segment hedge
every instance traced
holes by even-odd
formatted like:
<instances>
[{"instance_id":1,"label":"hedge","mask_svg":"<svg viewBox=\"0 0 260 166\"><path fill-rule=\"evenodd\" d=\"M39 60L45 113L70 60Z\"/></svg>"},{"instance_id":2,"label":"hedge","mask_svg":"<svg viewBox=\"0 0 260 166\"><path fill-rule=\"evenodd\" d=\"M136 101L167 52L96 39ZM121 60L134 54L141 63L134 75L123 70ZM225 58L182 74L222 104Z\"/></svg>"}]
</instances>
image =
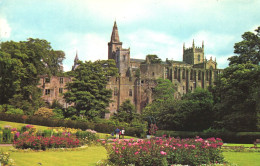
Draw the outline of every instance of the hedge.
<instances>
[{"instance_id":1,"label":"hedge","mask_svg":"<svg viewBox=\"0 0 260 166\"><path fill-rule=\"evenodd\" d=\"M220 138L224 141L222 142L231 143L244 143L253 144L256 139L260 139L260 132L210 132L212 133L198 132L180 131L174 131L158 130L156 134L156 136L161 136L165 135L168 137L173 137L178 138L176 137L183 138L194 138L197 136L198 136L205 139L206 138L214 137L216 138Z\"/></svg>"},{"instance_id":2,"label":"hedge","mask_svg":"<svg viewBox=\"0 0 260 166\"><path fill-rule=\"evenodd\" d=\"M99 123L80 121L70 120L56 119L48 118L44 118L36 116L29 116L25 121L22 117L23 115L8 114L4 113L0 113L0 120L14 122L31 124L35 125L39 125L51 127L59 127L76 128L83 130L90 129L103 133L109 133L113 132L116 128L117 126L111 124L103 123ZM126 135L133 136L138 136L140 137L142 130L132 127L125 127L126 133Z\"/></svg>"}]
</instances>

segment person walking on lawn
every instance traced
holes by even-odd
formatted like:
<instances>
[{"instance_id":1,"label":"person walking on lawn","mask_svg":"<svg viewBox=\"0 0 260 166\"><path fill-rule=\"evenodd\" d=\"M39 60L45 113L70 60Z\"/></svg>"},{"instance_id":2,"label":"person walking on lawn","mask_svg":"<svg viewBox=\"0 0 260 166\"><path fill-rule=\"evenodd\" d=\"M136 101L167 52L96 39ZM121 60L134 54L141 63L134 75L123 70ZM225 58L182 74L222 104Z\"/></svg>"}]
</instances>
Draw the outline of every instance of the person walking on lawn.
<instances>
[{"instance_id":1,"label":"person walking on lawn","mask_svg":"<svg viewBox=\"0 0 260 166\"><path fill-rule=\"evenodd\" d=\"M120 129L118 128L117 127L115 131L116 135L116 139L119 139Z\"/></svg>"}]
</instances>

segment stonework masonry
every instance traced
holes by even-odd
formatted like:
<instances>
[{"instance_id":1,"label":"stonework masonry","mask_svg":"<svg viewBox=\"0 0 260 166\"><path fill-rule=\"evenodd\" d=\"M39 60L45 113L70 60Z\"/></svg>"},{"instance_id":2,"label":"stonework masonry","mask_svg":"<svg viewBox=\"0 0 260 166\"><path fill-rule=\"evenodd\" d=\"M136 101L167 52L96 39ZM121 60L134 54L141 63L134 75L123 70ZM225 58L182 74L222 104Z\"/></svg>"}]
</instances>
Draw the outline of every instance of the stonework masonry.
<instances>
[{"instance_id":1,"label":"stonework masonry","mask_svg":"<svg viewBox=\"0 0 260 166\"><path fill-rule=\"evenodd\" d=\"M177 100L180 97L190 91L194 91L196 87L206 88L211 85L214 85L214 81L216 80L219 73L221 73L222 69L217 69L217 62L211 58L207 60L204 55L204 41L201 47L196 47L194 41L191 48L186 48L184 43L183 45L183 61L176 61L165 59L167 60L159 64L151 64L148 58L144 59L134 59L130 57L130 48L126 49L122 47L123 43L120 41L118 29L116 22L114 22L110 41L108 44L108 59L114 59L119 72L119 77L110 77L106 88L113 90L112 99L113 102L110 103L108 108L110 112L106 114L106 118L108 118L119 109L119 107L125 100L129 99L136 108L138 113L141 113L142 109L148 104L152 102L152 92L157 83L155 82L159 78L168 79L175 85L176 91L174 95ZM72 78L68 77L52 77L48 79L46 76L41 76L39 87L43 90L43 99L47 102L51 103L55 100L57 100L66 107L69 105L64 101L62 93L66 92L65 86L66 82L72 81ZM78 56L76 53L73 70L77 67ZM62 78L63 83L60 82Z\"/></svg>"}]
</instances>

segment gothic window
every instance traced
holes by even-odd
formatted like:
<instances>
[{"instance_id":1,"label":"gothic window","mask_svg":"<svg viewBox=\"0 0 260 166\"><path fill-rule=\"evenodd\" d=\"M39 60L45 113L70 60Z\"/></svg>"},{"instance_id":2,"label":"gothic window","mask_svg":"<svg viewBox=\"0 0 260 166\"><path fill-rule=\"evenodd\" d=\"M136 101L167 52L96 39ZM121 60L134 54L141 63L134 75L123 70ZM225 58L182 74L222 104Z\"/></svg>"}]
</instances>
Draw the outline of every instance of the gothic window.
<instances>
[{"instance_id":1,"label":"gothic window","mask_svg":"<svg viewBox=\"0 0 260 166\"><path fill-rule=\"evenodd\" d=\"M177 79L177 68L175 68L174 73L174 79Z\"/></svg>"},{"instance_id":2,"label":"gothic window","mask_svg":"<svg viewBox=\"0 0 260 166\"><path fill-rule=\"evenodd\" d=\"M45 95L49 95L50 93L50 89L45 89Z\"/></svg>"},{"instance_id":3,"label":"gothic window","mask_svg":"<svg viewBox=\"0 0 260 166\"><path fill-rule=\"evenodd\" d=\"M123 58L124 62L126 58L126 55L124 55Z\"/></svg>"},{"instance_id":4,"label":"gothic window","mask_svg":"<svg viewBox=\"0 0 260 166\"><path fill-rule=\"evenodd\" d=\"M60 84L63 84L63 78L61 76L60 80Z\"/></svg>"},{"instance_id":5,"label":"gothic window","mask_svg":"<svg viewBox=\"0 0 260 166\"><path fill-rule=\"evenodd\" d=\"M167 68L166 67L165 78L168 78L169 69Z\"/></svg>"},{"instance_id":6,"label":"gothic window","mask_svg":"<svg viewBox=\"0 0 260 166\"><path fill-rule=\"evenodd\" d=\"M132 96L132 89L129 89L129 96Z\"/></svg>"},{"instance_id":7,"label":"gothic window","mask_svg":"<svg viewBox=\"0 0 260 166\"><path fill-rule=\"evenodd\" d=\"M200 62L200 53L198 56L198 62Z\"/></svg>"},{"instance_id":8,"label":"gothic window","mask_svg":"<svg viewBox=\"0 0 260 166\"><path fill-rule=\"evenodd\" d=\"M185 76L186 71L185 73L185 69L183 69L182 75L182 79L183 79L187 78Z\"/></svg>"},{"instance_id":9,"label":"gothic window","mask_svg":"<svg viewBox=\"0 0 260 166\"><path fill-rule=\"evenodd\" d=\"M152 75L153 76L156 74L153 72Z\"/></svg>"},{"instance_id":10,"label":"gothic window","mask_svg":"<svg viewBox=\"0 0 260 166\"><path fill-rule=\"evenodd\" d=\"M199 71L198 74L198 80L201 80L201 71Z\"/></svg>"},{"instance_id":11,"label":"gothic window","mask_svg":"<svg viewBox=\"0 0 260 166\"><path fill-rule=\"evenodd\" d=\"M191 70L190 75L190 80L194 79L193 78L193 70Z\"/></svg>"},{"instance_id":12,"label":"gothic window","mask_svg":"<svg viewBox=\"0 0 260 166\"><path fill-rule=\"evenodd\" d=\"M62 94L63 92L63 88L59 88L59 93Z\"/></svg>"}]
</instances>

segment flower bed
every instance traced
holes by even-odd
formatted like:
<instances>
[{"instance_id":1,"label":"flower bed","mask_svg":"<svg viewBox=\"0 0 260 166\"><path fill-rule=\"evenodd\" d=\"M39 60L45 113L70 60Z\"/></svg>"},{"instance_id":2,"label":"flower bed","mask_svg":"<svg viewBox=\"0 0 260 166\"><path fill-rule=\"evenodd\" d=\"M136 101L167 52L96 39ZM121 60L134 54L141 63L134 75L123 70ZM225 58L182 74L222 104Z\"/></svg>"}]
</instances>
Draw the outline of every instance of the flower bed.
<instances>
[{"instance_id":1,"label":"flower bed","mask_svg":"<svg viewBox=\"0 0 260 166\"><path fill-rule=\"evenodd\" d=\"M146 166L169 165L173 164L192 165L190 166L196 165L216 163L224 163L224 158L221 152L220 148L223 144L222 140L218 138L211 138L204 140L200 138L192 139L159 138L155 138L150 140L137 140L136 143L133 139L129 140L115 140L115 142L107 146L108 153L109 155L108 159L110 163L117 165L124 165L133 164L136 166Z\"/></svg>"},{"instance_id":2,"label":"flower bed","mask_svg":"<svg viewBox=\"0 0 260 166\"><path fill-rule=\"evenodd\" d=\"M48 148L73 148L78 147L82 145L80 141L77 138L73 137L55 137L57 136L48 137L38 136L28 135L26 136L22 136L14 142L14 144L15 148L22 149L28 149L28 148L36 150L45 150Z\"/></svg>"}]
</instances>

